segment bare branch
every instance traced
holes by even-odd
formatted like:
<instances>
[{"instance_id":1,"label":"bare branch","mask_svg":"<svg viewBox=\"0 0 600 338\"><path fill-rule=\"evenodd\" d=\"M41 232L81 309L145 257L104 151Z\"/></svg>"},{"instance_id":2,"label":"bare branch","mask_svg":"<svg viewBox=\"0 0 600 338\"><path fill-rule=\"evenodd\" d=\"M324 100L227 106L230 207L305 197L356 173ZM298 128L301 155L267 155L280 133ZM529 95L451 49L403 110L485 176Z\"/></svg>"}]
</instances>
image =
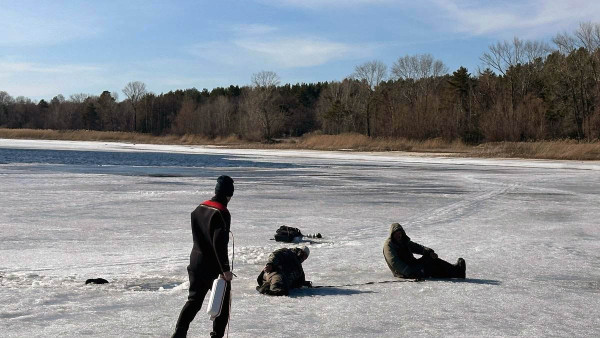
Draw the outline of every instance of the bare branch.
<instances>
[{"instance_id":1,"label":"bare branch","mask_svg":"<svg viewBox=\"0 0 600 338\"><path fill-rule=\"evenodd\" d=\"M387 67L384 63L380 61L375 60L367 62L355 67L355 72L351 76L351 77L360 81L364 81L368 85L371 90L374 90L385 78L387 74Z\"/></svg>"},{"instance_id":2,"label":"bare branch","mask_svg":"<svg viewBox=\"0 0 600 338\"><path fill-rule=\"evenodd\" d=\"M122 91L125 95L134 105L147 93L146 89L146 85L143 82L137 81L133 82L129 82Z\"/></svg>"},{"instance_id":3,"label":"bare branch","mask_svg":"<svg viewBox=\"0 0 600 338\"><path fill-rule=\"evenodd\" d=\"M559 51L563 54L567 55L577 48L577 43L575 39L573 37L566 33L559 33L553 38L553 42L557 45Z\"/></svg>"},{"instance_id":4,"label":"bare branch","mask_svg":"<svg viewBox=\"0 0 600 338\"><path fill-rule=\"evenodd\" d=\"M258 87L265 88L269 88L278 86L280 82L280 78L275 72L271 71L261 71L252 75L251 81L253 86Z\"/></svg>"},{"instance_id":5,"label":"bare branch","mask_svg":"<svg viewBox=\"0 0 600 338\"><path fill-rule=\"evenodd\" d=\"M551 50L547 43L540 41L533 41L529 40L525 41L518 38L514 37L512 42L504 41L498 42L494 45L489 46L489 52L484 53L480 59L485 65L498 71L500 74L505 75L508 69L519 64L524 64L533 62L536 58L544 58Z\"/></svg>"},{"instance_id":6,"label":"bare branch","mask_svg":"<svg viewBox=\"0 0 600 338\"><path fill-rule=\"evenodd\" d=\"M411 79L416 80L425 78L436 77L446 74L448 70L441 60L436 60L429 54L419 54L421 55L407 56L409 55L400 58L395 62L392 68L392 74L397 79Z\"/></svg>"}]
</instances>

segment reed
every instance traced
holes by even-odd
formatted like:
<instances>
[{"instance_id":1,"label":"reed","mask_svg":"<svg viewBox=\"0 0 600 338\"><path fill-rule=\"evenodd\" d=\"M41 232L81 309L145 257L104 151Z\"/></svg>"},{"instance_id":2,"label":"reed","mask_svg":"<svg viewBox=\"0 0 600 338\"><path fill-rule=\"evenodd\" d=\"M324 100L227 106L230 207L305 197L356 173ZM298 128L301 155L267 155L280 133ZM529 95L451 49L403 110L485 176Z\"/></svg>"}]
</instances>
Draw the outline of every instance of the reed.
<instances>
[{"instance_id":1,"label":"reed","mask_svg":"<svg viewBox=\"0 0 600 338\"><path fill-rule=\"evenodd\" d=\"M135 143L202 145L217 145L240 148L285 149L301 149L355 151L396 151L420 153L426 153L430 155L473 157L504 158L554 159L559 160L600 160L600 141L596 140L592 142L571 140L539 141L531 142L490 142L475 146L467 145L458 140L450 141L439 138L424 140L413 140L397 138L370 138L364 135L354 133L335 135L328 135L317 133L307 134L298 138L288 138L266 143L252 142L243 140L235 135L213 138L190 134L157 136L128 132L115 132L80 130L0 129L0 138L17 139L43 139L85 141L113 141Z\"/></svg>"},{"instance_id":2,"label":"reed","mask_svg":"<svg viewBox=\"0 0 600 338\"><path fill-rule=\"evenodd\" d=\"M474 156L490 157L527 158L540 159L575 160L600 160L600 142L596 141L592 142L579 142L575 140L559 140L557 141L516 142L485 143L479 146L474 149Z\"/></svg>"},{"instance_id":3,"label":"reed","mask_svg":"<svg viewBox=\"0 0 600 338\"><path fill-rule=\"evenodd\" d=\"M191 144L198 145L221 144L235 144L241 142L237 136L231 136L223 138L217 138L213 139L197 135L192 135L188 134L180 136L176 135L154 136L155 135L127 132L96 131L86 130L59 130L37 129L10 129L0 128L0 138L19 139L38 139L61 140L86 141L112 141L136 143L167 144Z\"/></svg>"}]
</instances>

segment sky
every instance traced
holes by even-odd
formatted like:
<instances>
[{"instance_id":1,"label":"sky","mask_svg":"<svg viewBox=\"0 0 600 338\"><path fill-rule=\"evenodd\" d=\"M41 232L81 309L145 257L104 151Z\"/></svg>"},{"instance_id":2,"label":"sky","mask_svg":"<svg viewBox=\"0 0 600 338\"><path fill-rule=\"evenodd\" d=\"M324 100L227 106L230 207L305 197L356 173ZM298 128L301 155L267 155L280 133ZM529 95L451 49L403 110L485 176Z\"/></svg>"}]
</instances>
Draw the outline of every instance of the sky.
<instances>
[{"instance_id":1,"label":"sky","mask_svg":"<svg viewBox=\"0 0 600 338\"><path fill-rule=\"evenodd\" d=\"M445 63L451 73L462 65L475 74L483 65L479 58L493 43L514 38L542 40L549 42L558 33L574 31L581 22L597 22L600 15L600 1L574 0L474 1L428 0L414 1L396 0L308 0L130 1L58 1L0 0L0 91L7 91L12 97L23 96L36 100L49 99L61 93L64 97L79 93L98 95L105 90L124 96L121 91L129 81L144 82L148 90L158 94L178 89L195 88L199 89L233 85L249 85L253 74L264 70L277 72L282 83L296 83L341 80L353 73L355 66L373 60L383 61L390 69L398 58L408 55L429 54Z\"/></svg>"}]
</instances>

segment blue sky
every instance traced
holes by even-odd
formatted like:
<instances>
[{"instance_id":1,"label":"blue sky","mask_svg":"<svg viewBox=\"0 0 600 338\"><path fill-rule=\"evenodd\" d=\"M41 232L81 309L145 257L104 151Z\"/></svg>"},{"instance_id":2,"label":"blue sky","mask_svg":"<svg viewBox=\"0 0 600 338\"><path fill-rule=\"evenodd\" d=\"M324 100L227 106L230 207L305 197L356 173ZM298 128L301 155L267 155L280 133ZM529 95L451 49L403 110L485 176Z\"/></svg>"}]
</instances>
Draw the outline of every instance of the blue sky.
<instances>
[{"instance_id":1,"label":"blue sky","mask_svg":"<svg viewBox=\"0 0 600 338\"><path fill-rule=\"evenodd\" d=\"M429 53L441 60L453 71L462 65L474 73L481 64L479 58L490 44L517 36L524 39L541 39L549 42L559 32L573 32L582 21L600 21L600 1L580 0L473 1L427 0L416 1L368 0L316 0L120 1L54 1L0 0L0 89L15 97L22 95L34 99L50 99L59 93L67 97L76 93L100 94L105 89L123 96L121 90L129 81L143 81L150 91L157 93L194 87L211 89L218 86L248 85L252 74L264 70L276 71L283 83L341 80L353 72L355 66L370 60L380 60L390 67L397 58L407 55Z\"/></svg>"}]
</instances>

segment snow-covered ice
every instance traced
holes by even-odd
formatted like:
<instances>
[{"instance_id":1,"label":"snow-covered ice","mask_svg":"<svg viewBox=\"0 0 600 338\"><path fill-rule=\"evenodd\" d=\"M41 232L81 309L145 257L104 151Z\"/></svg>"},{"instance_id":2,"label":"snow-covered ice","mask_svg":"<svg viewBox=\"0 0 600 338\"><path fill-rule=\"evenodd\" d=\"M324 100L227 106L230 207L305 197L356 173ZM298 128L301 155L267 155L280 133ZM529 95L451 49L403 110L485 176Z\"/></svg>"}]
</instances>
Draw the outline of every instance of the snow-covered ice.
<instances>
[{"instance_id":1,"label":"snow-covered ice","mask_svg":"<svg viewBox=\"0 0 600 338\"><path fill-rule=\"evenodd\" d=\"M13 140L0 140L0 337L94 336L105 337L170 336L186 297L188 257L192 244L188 214L202 201L211 197L217 175L228 174L235 179L236 192L229 206L235 240L233 303L229 334L233 337L381 337L416 336L600 336L600 162L478 159L410 156L400 153L366 153L303 151L241 150L212 147L140 145L120 143ZM382 256L382 246L392 222L401 222L413 240L435 249L439 256L451 262L463 256L467 263L467 280L377 284L298 290L289 297L271 298L255 292L256 278L270 252L284 245L269 240L280 225L299 227L304 233L322 232L324 239L311 245L311 255L304 265L307 277L316 285L338 285L394 280ZM206 302L190 329L190 337L207 336L212 324L205 312ZM112 282L105 285L84 285L85 279L99 276Z\"/></svg>"}]
</instances>

